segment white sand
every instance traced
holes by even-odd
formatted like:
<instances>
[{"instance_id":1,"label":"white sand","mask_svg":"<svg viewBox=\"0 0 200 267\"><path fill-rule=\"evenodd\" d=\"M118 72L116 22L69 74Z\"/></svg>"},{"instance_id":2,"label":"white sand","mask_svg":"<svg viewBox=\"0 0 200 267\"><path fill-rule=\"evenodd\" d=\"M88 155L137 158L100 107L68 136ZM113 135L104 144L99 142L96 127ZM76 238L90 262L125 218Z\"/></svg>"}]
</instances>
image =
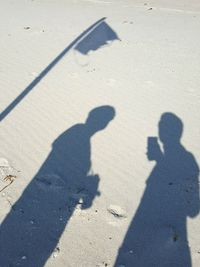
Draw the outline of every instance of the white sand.
<instances>
[{"instance_id":1,"label":"white sand","mask_svg":"<svg viewBox=\"0 0 200 267\"><path fill-rule=\"evenodd\" d=\"M170 1L164 0L150 1L68 0L32 0L0 0L0 48L0 93L0 111L3 112L9 105L47 66L85 30L101 18L106 17L105 22L110 26L120 39L87 54L83 55L71 48L62 58L32 89L1 121L0 130L0 158L6 159L13 168L13 172L17 177L12 184L0 193L0 221L5 224L5 217L10 215L12 206L20 197L51 151L51 145L60 134L77 123L84 123L91 109L104 105L110 105L116 110L116 116L105 129L94 136L91 143L91 164L93 173L98 174L100 179L99 186L100 196L95 198L92 207L86 210L76 209L66 225L58 245L59 250L46 259L45 267L77 267L114 266L119 248L122 244L130 223L137 209L146 186L146 181L155 164L146 158L147 136L158 136L158 123L162 114L169 111L180 117L184 125L184 132L182 140L184 147L194 155L196 160L200 165L200 44L200 5L198 0ZM200 267L200 216L196 214L193 218L187 218L188 238L193 267ZM42 267L27 262L26 248L19 248L10 266ZM9 252L10 246L5 244L4 250ZM8 267L4 264L0 258L0 267ZM113 204L116 211L111 213L107 210L113 209ZM12 236L7 232L8 240L12 240ZM160 246L159 241L156 245L160 254ZM167 267L176 267L169 264L162 264ZM114 216L118 211L122 216ZM153 244L144 244L150 247Z\"/></svg>"}]
</instances>

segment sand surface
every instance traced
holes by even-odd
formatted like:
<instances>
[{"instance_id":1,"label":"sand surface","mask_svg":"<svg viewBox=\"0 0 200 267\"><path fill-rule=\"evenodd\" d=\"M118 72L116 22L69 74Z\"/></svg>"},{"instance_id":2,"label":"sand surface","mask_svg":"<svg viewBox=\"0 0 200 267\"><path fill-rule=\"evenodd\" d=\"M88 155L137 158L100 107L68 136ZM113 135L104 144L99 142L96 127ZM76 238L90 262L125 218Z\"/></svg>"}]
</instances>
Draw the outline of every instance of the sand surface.
<instances>
[{"instance_id":1,"label":"sand surface","mask_svg":"<svg viewBox=\"0 0 200 267\"><path fill-rule=\"evenodd\" d=\"M27 267L101 267L105 266L126 267L200 267L199 165L200 161L200 42L200 2L196 0L185 1L93 0L0 0L0 56L1 60L0 69L0 185L2 190L0 194L0 267L22 266ZM171 141L178 132L175 120L184 126L181 142L173 147L167 159L162 162L148 159L146 154L148 137L157 136L160 118L165 112L170 112L167 126L163 135ZM158 139L161 148L163 143Z\"/></svg>"}]
</instances>

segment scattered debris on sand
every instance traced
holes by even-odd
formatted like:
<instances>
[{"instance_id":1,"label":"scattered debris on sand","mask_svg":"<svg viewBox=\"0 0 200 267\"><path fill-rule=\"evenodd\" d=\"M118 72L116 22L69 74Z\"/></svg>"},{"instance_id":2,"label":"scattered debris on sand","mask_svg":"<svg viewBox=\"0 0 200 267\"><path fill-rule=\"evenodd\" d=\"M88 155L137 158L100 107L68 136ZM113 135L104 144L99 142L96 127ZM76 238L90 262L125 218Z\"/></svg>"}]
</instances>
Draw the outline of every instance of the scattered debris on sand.
<instances>
[{"instance_id":1,"label":"scattered debris on sand","mask_svg":"<svg viewBox=\"0 0 200 267\"><path fill-rule=\"evenodd\" d=\"M110 205L107 210L108 210L108 212L112 214L114 217L119 218L126 218L127 216L126 212L119 206L115 205Z\"/></svg>"}]
</instances>

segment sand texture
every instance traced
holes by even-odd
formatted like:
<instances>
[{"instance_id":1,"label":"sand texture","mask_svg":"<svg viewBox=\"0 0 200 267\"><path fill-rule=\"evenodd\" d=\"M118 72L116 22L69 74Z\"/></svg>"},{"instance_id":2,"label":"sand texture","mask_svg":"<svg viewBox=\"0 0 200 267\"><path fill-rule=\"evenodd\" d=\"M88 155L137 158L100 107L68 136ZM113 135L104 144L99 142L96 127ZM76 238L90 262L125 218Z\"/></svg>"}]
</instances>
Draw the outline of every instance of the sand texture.
<instances>
[{"instance_id":1,"label":"sand texture","mask_svg":"<svg viewBox=\"0 0 200 267\"><path fill-rule=\"evenodd\" d=\"M200 138L200 2L196 0L171 1L163 0L58 0L0 0L0 7L0 94L0 250L0 267L196 267L200 267L200 211L199 188Z\"/></svg>"}]
</instances>

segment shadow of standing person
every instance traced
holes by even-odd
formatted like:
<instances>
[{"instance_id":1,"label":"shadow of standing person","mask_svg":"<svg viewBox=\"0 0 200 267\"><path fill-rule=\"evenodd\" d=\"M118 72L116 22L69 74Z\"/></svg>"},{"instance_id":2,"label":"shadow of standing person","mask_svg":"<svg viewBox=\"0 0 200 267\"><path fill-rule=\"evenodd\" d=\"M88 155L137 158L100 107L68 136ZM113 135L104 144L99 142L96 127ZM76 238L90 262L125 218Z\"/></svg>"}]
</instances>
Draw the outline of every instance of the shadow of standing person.
<instances>
[{"instance_id":1,"label":"shadow of standing person","mask_svg":"<svg viewBox=\"0 0 200 267\"><path fill-rule=\"evenodd\" d=\"M91 139L94 134L101 130L105 129L108 124L115 116L115 111L113 107L109 106L102 106L92 110L84 124L79 124L75 125L60 135L52 144L52 150L38 172L24 191L20 198L13 206L11 210L2 223L0 229L0 266L5 267L23 266L26 267L43 267L50 256L58 244L60 238L76 206L81 203L81 209L91 208L94 198L100 194L98 190L99 180L99 176L90 174L91 166ZM65 247L67 256L68 248Z\"/></svg>"},{"instance_id":2,"label":"shadow of standing person","mask_svg":"<svg viewBox=\"0 0 200 267\"><path fill-rule=\"evenodd\" d=\"M183 129L183 123L174 113L164 113L161 117L159 124L159 138L163 145L163 151L161 150L156 137L148 137L148 148L147 155L149 160L155 160L156 163L149 177L146 182L146 187L139 206L129 228L119 252L114 266L139 267L191 267L191 259L187 236L187 216L192 218L198 215L200 207L199 196L199 187L198 183L199 169L197 164L193 155L184 148L180 141Z\"/></svg>"}]
</instances>

